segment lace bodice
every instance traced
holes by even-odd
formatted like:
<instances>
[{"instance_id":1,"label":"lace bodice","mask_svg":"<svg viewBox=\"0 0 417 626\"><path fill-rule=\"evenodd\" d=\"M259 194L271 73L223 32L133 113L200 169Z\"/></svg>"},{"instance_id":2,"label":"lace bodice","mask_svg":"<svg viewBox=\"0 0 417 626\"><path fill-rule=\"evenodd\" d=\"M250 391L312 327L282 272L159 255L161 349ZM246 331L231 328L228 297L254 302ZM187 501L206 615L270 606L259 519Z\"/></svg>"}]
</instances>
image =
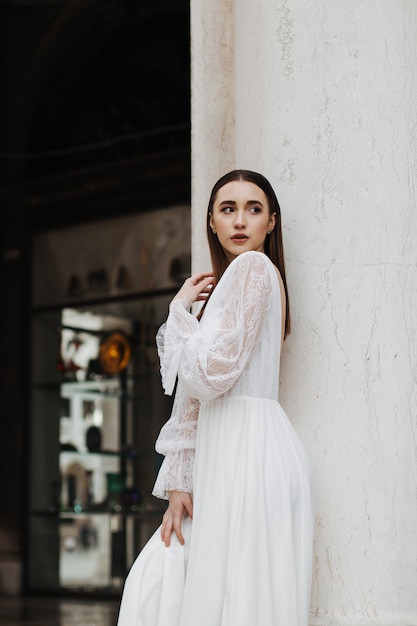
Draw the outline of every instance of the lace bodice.
<instances>
[{"instance_id":1,"label":"lace bodice","mask_svg":"<svg viewBox=\"0 0 417 626\"><path fill-rule=\"evenodd\" d=\"M210 299L200 323L189 311L190 303L185 299L171 302L168 319L158 332L157 343L161 366L162 383L166 394L172 394L178 376L176 395L170 419L162 428L156 444L157 451L165 456L153 490L155 496L165 498L171 488L192 493L192 473L197 422L200 403L221 397L236 395L278 399L279 366L281 335L281 313L280 290L275 268L267 256L259 252L252 251L243 253L233 260L224 273Z\"/></svg>"}]
</instances>

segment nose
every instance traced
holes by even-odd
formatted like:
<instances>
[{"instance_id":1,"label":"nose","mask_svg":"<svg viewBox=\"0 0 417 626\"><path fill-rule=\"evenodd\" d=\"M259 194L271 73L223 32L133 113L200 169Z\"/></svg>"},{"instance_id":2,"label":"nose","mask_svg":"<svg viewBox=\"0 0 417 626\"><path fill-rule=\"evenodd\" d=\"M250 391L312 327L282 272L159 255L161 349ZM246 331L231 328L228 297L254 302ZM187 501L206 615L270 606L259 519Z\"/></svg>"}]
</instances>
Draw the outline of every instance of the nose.
<instances>
[{"instance_id":1,"label":"nose","mask_svg":"<svg viewBox=\"0 0 417 626\"><path fill-rule=\"evenodd\" d=\"M237 228L245 228L246 226L246 215L244 209L239 209L235 211L234 227Z\"/></svg>"}]
</instances>

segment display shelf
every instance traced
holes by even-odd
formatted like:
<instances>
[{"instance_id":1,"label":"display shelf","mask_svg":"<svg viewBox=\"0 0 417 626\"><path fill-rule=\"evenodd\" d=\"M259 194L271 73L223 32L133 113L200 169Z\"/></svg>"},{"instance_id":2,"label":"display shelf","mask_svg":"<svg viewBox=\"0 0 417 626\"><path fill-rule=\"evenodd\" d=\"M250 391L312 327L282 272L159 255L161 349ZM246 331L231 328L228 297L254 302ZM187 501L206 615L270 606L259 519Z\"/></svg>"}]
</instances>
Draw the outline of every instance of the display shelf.
<instances>
[{"instance_id":1,"label":"display shelf","mask_svg":"<svg viewBox=\"0 0 417 626\"><path fill-rule=\"evenodd\" d=\"M116 390L114 391L102 391L92 388L92 389L83 393L84 399L95 399L100 397L104 397L116 399L122 399L133 402L140 399L141 395ZM74 384L75 386L81 383L65 381L66 382L61 382L53 383L55 382L35 383L33 385L33 389L37 391L43 391L51 393L60 391L62 386L63 385ZM144 376L141 378L136 378L137 381L145 382L149 380L150 376ZM154 378L157 382L159 379L159 374L155 374Z\"/></svg>"},{"instance_id":2,"label":"display shelf","mask_svg":"<svg viewBox=\"0 0 417 626\"><path fill-rule=\"evenodd\" d=\"M159 464L159 459L154 450L154 442L161 425L157 422L166 420L171 405L162 392L154 333L163 320L165 305L159 304L158 315L150 320L148 305L146 317L142 320L143 298L135 314L131 307L127 318L114 317L113 309L106 315L104 304L98 313L82 311L36 311L33 317L32 382L32 418L34 426L31 441L34 470L31 475L29 514L30 540L30 586L65 589L87 587L120 589L125 576L137 553L159 525L165 506L147 495L151 490ZM100 372L100 348L110 334L121 331L129 339L130 357L124 368L111 375ZM101 323L102 329L87 327Z\"/></svg>"},{"instance_id":3,"label":"display shelf","mask_svg":"<svg viewBox=\"0 0 417 626\"><path fill-rule=\"evenodd\" d=\"M70 453L73 455L77 455L81 458L85 458L94 456L103 457L110 457L123 458L128 459L133 461L137 459L138 455L136 451L132 452L127 451L111 450L88 451L84 451L65 449L60 448L60 454L66 453Z\"/></svg>"},{"instance_id":4,"label":"display shelf","mask_svg":"<svg viewBox=\"0 0 417 626\"><path fill-rule=\"evenodd\" d=\"M36 306L32 308L32 314L34 315L55 312L68 308L74 309L77 308L84 309L87 307L96 307L100 305L107 305L135 301L144 301L156 298L162 298L168 296L172 296L176 294L178 290L178 285L169 287L154 289L115 295L111 296L105 294L101 297L81 299L75 299L62 302L56 304ZM83 332L87 332L85 328Z\"/></svg>"},{"instance_id":5,"label":"display shelf","mask_svg":"<svg viewBox=\"0 0 417 626\"><path fill-rule=\"evenodd\" d=\"M156 509L147 509L142 507L138 507L138 510L126 509L122 508L118 509L111 508L83 509L76 511L72 509L60 509L52 507L48 509L35 509L30 512L31 515L43 517L44 516L48 517L73 516L103 515L117 515L132 516L140 518L147 518L152 519L161 517L166 509L166 505L164 508Z\"/></svg>"},{"instance_id":6,"label":"display shelf","mask_svg":"<svg viewBox=\"0 0 417 626\"><path fill-rule=\"evenodd\" d=\"M94 380L75 380L63 379L51 381L33 382L33 388L43 390L57 390L59 391L62 385L72 385L77 390L87 389L88 390L94 392L98 385L104 384L109 381L113 381L114 377L110 377L106 378L102 378ZM140 375L135 375L127 376L126 379L127 383L132 382L145 382L150 379L158 381L160 380L160 375L159 370ZM92 384L89 389L86 387L86 383ZM101 391L100 391L100 393L106 393Z\"/></svg>"}]
</instances>

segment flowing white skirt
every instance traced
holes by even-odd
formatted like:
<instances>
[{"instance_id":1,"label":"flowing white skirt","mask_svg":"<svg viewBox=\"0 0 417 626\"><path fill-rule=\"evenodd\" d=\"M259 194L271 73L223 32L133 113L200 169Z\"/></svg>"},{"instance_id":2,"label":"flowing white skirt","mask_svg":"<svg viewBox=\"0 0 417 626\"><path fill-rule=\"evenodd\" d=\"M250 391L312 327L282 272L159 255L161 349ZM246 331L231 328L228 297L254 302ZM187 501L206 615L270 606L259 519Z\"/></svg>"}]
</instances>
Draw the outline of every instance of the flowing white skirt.
<instances>
[{"instance_id":1,"label":"flowing white skirt","mask_svg":"<svg viewBox=\"0 0 417 626\"><path fill-rule=\"evenodd\" d=\"M185 519L183 525L185 545L181 546L174 536L170 548L164 546L158 529L138 556L126 580L117 626L307 626L309 621L314 513L309 462L303 446L278 402L265 399L231 396L202 404L199 416L194 474L194 520Z\"/></svg>"}]
</instances>

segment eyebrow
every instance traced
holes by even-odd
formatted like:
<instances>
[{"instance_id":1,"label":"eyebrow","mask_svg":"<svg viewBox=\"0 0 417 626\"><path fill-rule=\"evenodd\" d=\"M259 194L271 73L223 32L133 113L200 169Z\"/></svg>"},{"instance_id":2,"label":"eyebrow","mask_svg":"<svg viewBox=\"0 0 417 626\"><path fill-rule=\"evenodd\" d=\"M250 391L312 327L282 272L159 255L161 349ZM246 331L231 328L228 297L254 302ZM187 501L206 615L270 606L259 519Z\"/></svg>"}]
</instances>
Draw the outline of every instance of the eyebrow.
<instances>
[{"instance_id":1,"label":"eyebrow","mask_svg":"<svg viewBox=\"0 0 417 626\"><path fill-rule=\"evenodd\" d=\"M219 206L224 205L236 205L236 202L232 200L225 200L221 202L220 201ZM263 206L263 203L259 200L249 200L244 204L255 204L255 203L260 205Z\"/></svg>"}]
</instances>

